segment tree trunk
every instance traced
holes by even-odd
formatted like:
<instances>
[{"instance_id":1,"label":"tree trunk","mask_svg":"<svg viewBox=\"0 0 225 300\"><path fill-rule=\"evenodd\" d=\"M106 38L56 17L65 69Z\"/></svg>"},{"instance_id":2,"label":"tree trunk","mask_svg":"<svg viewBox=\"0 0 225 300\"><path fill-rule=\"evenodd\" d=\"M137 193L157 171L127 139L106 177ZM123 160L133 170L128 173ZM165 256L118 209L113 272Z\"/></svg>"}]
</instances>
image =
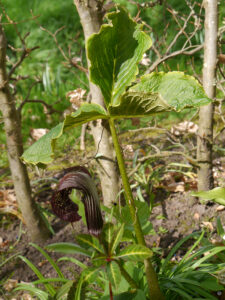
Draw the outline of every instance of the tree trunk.
<instances>
[{"instance_id":1,"label":"tree trunk","mask_svg":"<svg viewBox=\"0 0 225 300\"><path fill-rule=\"evenodd\" d=\"M115 201L119 191L119 180L116 163L112 161L115 160L115 156L113 152L113 148L111 140L111 136L107 125L103 127L102 122L93 122L91 127L97 151L104 158L110 158L108 159L103 159L99 160L101 167L99 167L98 171L101 183L104 205L109 206ZM101 1L93 0L74 0L80 19L83 29L86 42L88 37L94 33L98 32L102 23L102 15L103 17L102 9L99 5ZM91 102L99 104L104 106L103 96L99 88L95 85L89 81L90 90L92 98ZM90 67L90 63L88 60L88 67Z\"/></svg>"},{"instance_id":2,"label":"tree trunk","mask_svg":"<svg viewBox=\"0 0 225 300\"><path fill-rule=\"evenodd\" d=\"M197 157L199 165L198 176L198 190L209 190L213 188L212 154L213 138L213 104L209 104L200 108L199 119L199 126L197 146ZM204 0L205 14L205 32L204 55L203 78L203 86L208 97L212 99L215 97L216 87L216 80L215 76L217 59L217 32L218 28L217 21L218 14L217 7L217 0Z\"/></svg>"},{"instance_id":3,"label":"tree trunk","mask_svg":"<svg viewBox=\"0 0 225 300\"><path fill-rule=\"evenodd\" d=\"M2 28L0 24L0 109L3 116L7 147L9 164L11 172L17 200L22 213L23 218L26 224L30 238L34 241L42 241L48 238L50 234L39 213L37 206L31 196L31 189L28 174L25 165L21 163L20 157L23 152L23 147L21 133L21 126L17 111L16 110L15 104L10 93L6 71L6 39Z\"/></svg>"}]
</instances>

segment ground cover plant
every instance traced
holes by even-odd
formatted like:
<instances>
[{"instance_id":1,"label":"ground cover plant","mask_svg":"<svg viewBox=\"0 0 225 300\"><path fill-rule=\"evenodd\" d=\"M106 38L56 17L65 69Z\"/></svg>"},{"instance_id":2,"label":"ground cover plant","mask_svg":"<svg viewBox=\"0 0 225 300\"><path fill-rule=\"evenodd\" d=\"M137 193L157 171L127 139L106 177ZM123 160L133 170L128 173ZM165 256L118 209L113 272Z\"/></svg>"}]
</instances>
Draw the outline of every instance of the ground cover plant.
<instances>
[{"instance_id":1,"label":"ground cover plant","mask_svg":"<svg viewBox=\"0 0 225 300\"><path fill-rule=\"evenodd\" d=\"M100 32L91 36L87 43L87 51L90 62L90 79L99 86L104 96L105 109L99 105L95 104L83 103L78 110L65 118L64 122L59 124L26 151L22 157L25 162L40 166L49 163L53 160L53 153L55 142L65 130L87 122L99 119L109 123L124 189L126 204L125 208L126 212L121 219L121 226L111 233L110 223L105 224L100 235L102 223L96 198L91 199L91 195L96 192L91 191L85 186L79 187L76 180L82 174L75 174L73 170L69 170L67 175L68 183L64 188L58 188L57 201L53 200L53 209L59 217L66 218L66 216L77 212L78 208L68 197L72 188L84 190L87 199L83 198L86 218L89 230L99 237L99 241L91 235L78 237L78 243L87 248L92 247L95 251L91 262L106 265L106 276L109 287L107 297L114 298L124 297L124 293L119 293L116 288L122 275L132 288L126 287L126 297L138 297L135 299L144 299L148 297L152 299L164 299L162 290L168 299L177 299L181 296L187 299L206 297L205 299L217 299L210 293L222 288L211 275L219 269L223 267L223 263L213 264L209 261L215 254L224 251L224 247L209 246L198 250L192 256L190 251L186 254L177 268L167 269L168 263L171 257L177 249L176 247L161 265L158 279L150 258L153 253L146 245L144 235L145 229L138 215L138 211L144 204L135 201L130 186L116 130L115 120L123 118L150 116L157 113L171 111L180 111L185 108L196 107L207 104L211 101L205 95L202 88L194 78L179 72L165 73L161 72L143 76L135 83L138 72L137 65L144 53L151 45L151 39L141 30L141 26L132 20L124 9L120 8L116 11L107 15L109 24L102 26ZM67 290L68 294L74 293L76 299L82 299L83 286L89 283L96 284L93 280L95 272L99 272L99 265L85 271L72 287L73 282L67 283ZM139 269L144 272L138 285L126 269L126 263L122 259L141 260ZM57 297L53 286L49 285L50 279L44 279L30 262L23 258L31 266L40 279L37 284L44 282L48 293L41 291L42 297ZM125 238L133 243L120 251L120 242L124 236L126 221L124 216L128 216L131 235ZM49 246L55 250L62 250L75 252L79 251L89 255L88 250L82 250L75 245L58 245ZM211 253L193 263L193 259L204 254L207 250ZM203 233L191 249L194 250L203 238ZM213 282L212 287L206 287L209 279ZM184 278L179 273L180 269L185 274ZM34 288L33 292L37 294L41 292ZM58 281L65 281L60 279L53 279L53 282ZM72 221L80 217L74 216ZM92 299L93 295L87 295ZM61 273L58 270L59 278ZM134 269L130 273L135 273Z\"/></svg>"}]
</instances>

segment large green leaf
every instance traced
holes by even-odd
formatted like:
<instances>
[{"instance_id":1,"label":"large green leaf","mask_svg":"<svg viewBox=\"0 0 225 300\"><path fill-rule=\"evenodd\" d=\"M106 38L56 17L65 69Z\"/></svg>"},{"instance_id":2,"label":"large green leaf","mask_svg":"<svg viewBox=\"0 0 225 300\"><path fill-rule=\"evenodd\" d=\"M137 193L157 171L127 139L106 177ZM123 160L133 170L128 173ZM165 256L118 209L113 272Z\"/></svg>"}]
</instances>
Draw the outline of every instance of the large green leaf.
<instances>
[{"instance_id":1,"label":"large green leaf","mask_svg":"<svg viewBox=\"0 0 225 300\"><path fill-rule=\"evenodd\" d=\"M55 144L55 140L57 139L62 135L63 131L64 123L60 123L55 127L53 128L46 134L33 144L24 152L21 158L26 163L30 163L36 165L40 163L42 164L46 164L50 163L53 159L52 157L54 149Z\"/></svg>"},{"instance_id":2,"label":"large green leaf","mask_svg":"<svg viewBox=\"0 0 225 300\"><path fill-rule=\"evenodd\" d=\"M87 51L88 57L91 63L90 74L90 80L99 86L104 97L106 106L110 104L115 105L119 104L119 98L124 92L127 86L129 86L138 73L138 69L137 65L140 61L145 51L152 45L151 38L142 31L140 26L130 18L126 11L121 8L119 11L108 14L107 18L110 24L102 26L100 32L91 36L87 43Z\"/></svg>"},{"instance_id":3,"label":"large green leaf","mask_svg":"<svg viewBox=\"0 0 225 300\"><path fill-rule=\"evenodd\" d=\"M107 269L106 267L108 278L111 284L117 289L121 281L121 274L120 269L118 265L115 261L112 261L107 264Z\"/></svg>"},{"instance_id":4,"label":"large green leaf","mask_svg":"<svg viewBox=\"0 0 225 300\"><path fill-rule=\"evenodd\" d=\"M70 115L67 115L64 121L53 128L45 135L42 137L24 152L21 158L24 162L29 163L36 165L41 164L47 164L53 161L53 157L54 151L55 141L63 134L64 130L75 127L87 122L99 119L107 119L108 117L106 112L103 107L97 104L83 103L79 109L75 112Z\"/></svg>"},{"instance_id":5,"label":"large green leaf","mask_svg":"<svg viewBox=\"0 0 225 300\"><path fill-rule=\"evenodd\" d=\"M104 251L103 247L100 244L99 240L93 236L86 234L78 234L80 235L76 235L76 240L79 244L80 246L85 248L90 249L90 246L93 249L97 250L98 252L103 253Z\"/></svg>"},{"instance_id":6,"label":"large green leaf","mask_svg":"<svg viewBox=\"0 0 225 300\"><path fill-rule=\"evenodd\" d=\"M115 106L109 106L110 117L111 116L117 118L121 118L140 117L150 115L161 112L171 110L170 106L166 104L166 103L161 97L158 93L149 93L132 91L128 91L120 98L121 102L119 105Z\"/></svg>"},{"instance_id":7,"label":"large green leaf","mask_svg":"<svg viewBox=\"0 0 225 300\"><path fill-rule=\"evenodd\" d=\"M225 188L219 187L213 189L208 191L192 192L192 196L196 196L202 198L207 201L211 200L217 203L225 206Z\"/></svg>"},{"instance_id":8,"label":"large green leaf","mask_svg":"<svg viewBox=\"0 0 225 300\"><path fill-rule=\"evenodd\" d=\"M115 256L118 258L123 258L127 260L137 261L142 260L143 260L152 256L152 251L148 248L146 246L140 245L130 245L124 249L117 255Z\"/></svg>"},{"instance_id":9,"label":"large green leaf","mask_svg":"<svg viewBox=\"0 0 225 300\"><path fill-rule=\"evenodd\" d=\"M83 254L83 255L91 257L91 251L89 251L76 245L77 244L70 243L64 242L66 243L57 243L51 244L47 246L46 247L47 250L49 250L66 254L74 254L76 253Z\"/></svg>"},{"instance_id":10,"label":"large green leaf","mask_svg":"<svg viewBox=\"0 0 225 300\"><path fill-rule=\"evenodd\" d=\"M161 72L157 73L155 72L142 77L140 82L132 87L125 93L121 96L119 106L111 105L109 108L110 115L115 118L128 117L137 117L146 116L161 112L174 111L178 112L185 108L189 108L197 107L208 104L212 101L206 96L202 87L192 76L186 75L182 72L171 72L167 73Z\"/></svg>"}]
</instances>

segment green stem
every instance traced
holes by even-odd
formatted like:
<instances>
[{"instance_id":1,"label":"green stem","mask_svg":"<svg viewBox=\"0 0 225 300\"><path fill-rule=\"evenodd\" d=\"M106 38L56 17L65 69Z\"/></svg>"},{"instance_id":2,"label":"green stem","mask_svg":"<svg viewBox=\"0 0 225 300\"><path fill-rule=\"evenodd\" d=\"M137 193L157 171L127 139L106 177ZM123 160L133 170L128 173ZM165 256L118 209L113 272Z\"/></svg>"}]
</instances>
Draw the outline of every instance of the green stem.
<instances>
[{"instance_id":1,"label":"green stem","mask_svg":"<svg viewBox=\"0 0 225 300\"><path fill-rule=\"evenodd\" d=\"M130 285L132 288L137 289L138 289L138 286L135 281L124 268L121 262L122 261L116 261L116 262L118 265L120 269L122 275Z\"/></svg>"},{"instance_id":2,"label":"green stem","mask_svg":"<svg viewBox=\"0 0 225 300\"><path fill-rule=\"evenodd\" d=\"M125 194L126 201L129 208L133 224L138 243L142 245L146 246L145 240L137 213L134 199L132 193L127 174L124 160L120 145L118 139L114 122L114 121L111 117L109 120L110 129L115 150L119 167L120 172L123 183ZM146 259L144 262L147 281L148 282L150 298L156 300L163 300L164 298L160 290L158 282L157 276L153 267L150 259Z\"/></svg>"}]
</instances>

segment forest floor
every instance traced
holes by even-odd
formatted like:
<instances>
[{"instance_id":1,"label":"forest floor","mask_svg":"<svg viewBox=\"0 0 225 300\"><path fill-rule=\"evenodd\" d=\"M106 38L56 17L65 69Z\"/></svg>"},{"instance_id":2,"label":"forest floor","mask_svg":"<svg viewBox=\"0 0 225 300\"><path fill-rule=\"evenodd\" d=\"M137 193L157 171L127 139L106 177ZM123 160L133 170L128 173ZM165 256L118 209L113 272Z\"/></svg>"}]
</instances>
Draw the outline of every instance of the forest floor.
<instances>
[{"instance_id":1,"label":"forest floor","mask_svg":"<svg viewBox=\"0 0 225 300\"><path fill-rule=\"evenodd\" d=\"M144 132L120 134L121 144L128 144L132 137L132 145L127 145L123 147L129 173L134 169L135 155L138 151L141 164L146 164L141 172L138 168L136 172L139 176L139 184L143 185L140 178L151 178L151 189L155 196L153 208L150 219L156 234L146 236L147 244L152 247L161 248L163 257L183 237L204 227L213 241L220 242L216 232L216 217L220 217L223 225L225 221L225 208L213 203L202 204L198 199L191 196L191 192L196 189L196 168L191 165L189 158L177 154L179 145L170 149L171 145L177 144L176 137L171 141L172 137L166 133L148 134ZM0 266L8 258L15 254L26 256L33 264L37 266L45 277L56 277L55 271L40 253L30 245L24 224L20 218L10 215L0 215ZM50 201L52 192L55 186L55 182L50 180L60 177L59 166L63 168L73 165L85 163L87 158L83 152L69 148L70 152L66 152L67 157L59 157L48 169L38 176L30 169L36 201L41 205L50 210ZM0 267L0 284L3 283L3 290L0 286L1 294L0 299L11 299L11 292L17 282L30 282L37 279L31 269L20 258L16 257ZM58 242L74 242L76 233L87 232L81 221L72 226L51 216L51 225L55 232L52 238L45 242L45 245ZM17 216L20 216L13 197L12 184L10 177L4 177L4 181L8 184L0 190L0 200L5 199L7 205L17 211ZM216 185L221 185L225 177L225 161L220 157L214 157L214 173ZM66 278L74 278L80 271L79 267L61 261L59 265ZM178 143L190 153L190 145L196 146L195 136L180 136ZM91 159L87 165L95 170L99 166ZM63 255L55 253L51 253L52 259L57 259ZM157 155L144 162L143 158L156 153ZM170 152L175 151L174 155L165 156L165 149ZM83 262L88 263L86 258L80 255L79 259ZM148 200L148 193L143 192L144 198ZM8 170L0 170L0 175ZM94 152L92 146L89 155ZM182 254L177 253L176 260ZM134 175L131 180L135 181ZM7 200L4 192L8 195Z\"/></svg>"}]
</instances>

